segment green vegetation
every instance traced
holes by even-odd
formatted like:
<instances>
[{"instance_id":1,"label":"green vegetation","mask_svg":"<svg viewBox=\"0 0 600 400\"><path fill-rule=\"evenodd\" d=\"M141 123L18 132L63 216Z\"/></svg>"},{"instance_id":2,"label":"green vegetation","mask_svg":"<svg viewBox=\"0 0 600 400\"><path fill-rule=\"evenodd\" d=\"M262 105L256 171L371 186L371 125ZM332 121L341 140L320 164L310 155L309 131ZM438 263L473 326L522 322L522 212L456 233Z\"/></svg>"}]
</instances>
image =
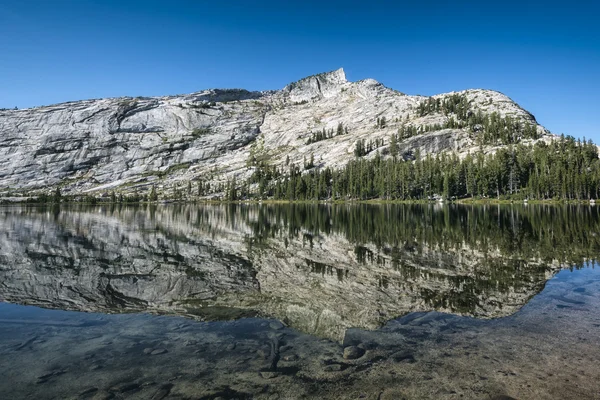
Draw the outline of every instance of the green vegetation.
<instances>
[{"instance_id":1,"label":"green vegetation","mask_svg":"<svg viewBox=\"0 0 600 400\"><path fill-rule=\"evenodd\" d=\"M501 117L496 111L486 115L480 110L472 110L466 95L455 94L440 98L430 98L420 103L416 113L421 117L432 114L440 113L449 117L444 125L418 128L414 126L402 127L398 133L399 137L403 139L428 131L450 128L455 129L467 129L474 134L479 145L504 145L517 144L523 139L537 139L539 136L536 125L509 116Z\"/></svg>"},{"instance_id":2,"label":"green vegetation","mask_svg":"<svg viewBox=\"0 0 600 400\"><path fill-rule=\"evenodd\" d=\"M51 194L45 193L41 193L35 200L35 202L44 203L50 203L57 204L64 200L61 192L60 187L56 187L56 188ZM28 197L27 202L34 202L34 198L29 198Z\"/></svg>"},{"instance_id":3,"label":"green vegetation","mask_svg":"<svg viewBox=\"0 0 600 400\"><path fill-rule=\"evenodd\" d=\"M119 106L125 108L130 109L135 107L138 105L138 101L135 99L129 98L125 98L127 99L124 99L119 102Z\"/></svg>"},{"instance_id":4,"label":"green vegetation","mask_svg":"<svg viewBox=\"0 0 600 400\"><path fill-rule=\"evenodd\" d=\"M544 276L552 260L580 267L589 261L597 259L600 249L600 208L571 205L557 206L540 205L494 206L480 206L448 205L440 207L429 205L381 205L359 204L350 206L317 204L288 204L268 206L231 205L226 208L228 223L233 225L238 218L252 227L252 246L258 246L272 240L278 241L300 237L310 246L314 238L333 234L342 236L355 246L354 252L358 261L362 263L384 264L389 262L408 277L418 277L423 270L406 261L420 260L417 265L432 263L436 270L444 260L427 258L427 250L454 251L467 247L487 255L485 264L478 264L474 267L482 271L491 268L492 272L490 286L499 285L501 289L510 282L518 281L524 284L535 281L532 270L523 269L531 260L539 260L530 266ZM449 268L453 265L451 260L447 260Z\"/></svg>"},{"instance_id":5,"label":"green vegetation","mask_svg":"<svg viewBox=\"0 0 600 400\"><path fill-rule=\"evenodd\" d=\"M157 176L161 178L163 178L177 171L187 169L190 167L191 163L189 162L184 162L186 163L182 163L169 166L166 170L162 171L156 171L152 174Z\"/></svg>"},{"instance_id":6,"label":"green vegetation","mask_svg":"<svg viewBox=\"0 0 600 400\"><path fill-rule=\"evenodd\" d=\"M155 186L153 185L148 198L149 201L157 201L158 199L158 197ZM114 192L113 193L114 195Z\"/></svg>"},{"instance_id":7,"label":"green vegetation","mask_svg":"<svg viewBox=\"0 0 600 400\"><path fill-rule=\"evenodd\" d=\"M389 152L391 156L395 159L398 155L399 150L398 147L398 139L396 135L392 135L391 140L390 138Z\"/></svg>"},{"instance_id":8,"label":"green vegetation","mask_svg":"<svg viewBox=\"0 0 600 400\"><path fill-rule=\"evenodd\" d=\"M190 108L203 109L208 109L216 106L216 102L212 101L211 102L191 103L187 103Z\"/></svg>"},{"instance_id":9,"label":"green vegetation","mask_svg":"<svg viewBox=\"0 0 600 400\"><path fill-rule=\"evenodd\" d=\"M361 157L366 155L370 153L375 149L380 147L384 145L383 139L368 140L368 142L364 139L358 139L355 145L354 154L357 157Z\"/></svg>"},{"instance_id":10,"label":"green vegetation","mask_svg":"<svg viewBox=\"0 0 600 400\"><path fill-rule=\"evenodd\" d=\"M461 120L466 120L470 106L468 99L465 95L457 94L451 94L453 95L448 95L441 98L434 99L433 97L429 97L426 101L422 101L417 108L417 114L421 117L431 114L440 113L445 115L454 114Z\"/></svg>"},{"instance_id":11,"label":"green vegetation","mask_svg":"<svg viewBox=\"0 0 600 400\"><path fill-rule=\"evenodd\" d=\"M132 204L149 201L154 201L144 194L139 194L125 195L121 193L118 194L113 191L108 197L98 197L91 195L61 195L58 187L51 195L44 193L42 193L35 197L31 197L26 200L26 203L35 204L54 204L58 205L60 203L78 203L94 205L97 204Z\"/></svg>"},{"instance_id":12,"label":"green vegetation","mask_svg":"<svg viewBox=\"0 0 600 400\"><path fill-rule=\"evenodd\" d=\"M191 133L192 135L193 136L197 138L198 137L209 134L211 131L209 127L200 127L202 128L197 128L193 129Z\"/></svg>"},{"instance_id":13,"label":"green vegetation","mask_svg":"<svg viewBox=\"0 0 600 400\"><path fill-rule=\"evenodd\" d=\"M349 133L348 128L344 128L343 124L340 122L337 127L337 128L334 134L333 128L327 131L324 127L322 131L312 132L311 131L310 136L306 143L307 145L321 141L333 138L335 136L347 135Z\"/></svg>"},{"instance_id":14,"label":"green vegetation","mask_svg":"<svg viewBox=\"0 0 600 400\"><path fill-rule=\"evenodd\" d=\"M359 141L355 150L357 158L339 170L311 168L304 174L297 165L290 165L288 170L284 172L275 167L259 165L249 182L242 184L260 183L258 190L251 192L246 188L244 198L270 198L278 200L335 200L339 199L428 200L435 198L455 199L459 198L534 199L582 200L595 199L600 195L600 162L596 147L591 141L583 142L570 137L564 137L549 144L538 142L535 146L518 145L501 148L493 154L476 153L461 160L455 155L428 156L422 157L418 154L410 154L399 157L384 158L379 153L369 161L361 157L381 142L365 145L364 141Z\"/></svg>"}]
</instances>

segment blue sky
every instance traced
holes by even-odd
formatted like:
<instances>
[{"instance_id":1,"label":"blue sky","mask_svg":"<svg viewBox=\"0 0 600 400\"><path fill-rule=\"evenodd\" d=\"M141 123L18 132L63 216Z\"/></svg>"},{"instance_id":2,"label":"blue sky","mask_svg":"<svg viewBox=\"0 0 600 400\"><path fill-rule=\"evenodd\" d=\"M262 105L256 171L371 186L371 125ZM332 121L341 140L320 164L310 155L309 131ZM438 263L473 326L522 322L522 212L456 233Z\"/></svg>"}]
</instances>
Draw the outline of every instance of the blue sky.
<instances>
[{"instance_id":1,"label":"blue sky","mask_svg":"<svg viewBox=\"0 0 600 400\"><path fill-rule=\"evenodd\" d=\"M104 97L177 94L215 87L257 90L276 89L302 77L343 67L349 80L372 78L404 93L427 95L470 88L486 88L502 91L535 115L539 122L554 132L589 138L600 144L600 106L597 98L600 91L600 6L593 2L570 1L554 7L551 2L504 1L500 2L438 1L419 2L381 1L257 1L19 0L0 0L0 107L21 108L73 100Z\"/></svg>"}]
</instances>

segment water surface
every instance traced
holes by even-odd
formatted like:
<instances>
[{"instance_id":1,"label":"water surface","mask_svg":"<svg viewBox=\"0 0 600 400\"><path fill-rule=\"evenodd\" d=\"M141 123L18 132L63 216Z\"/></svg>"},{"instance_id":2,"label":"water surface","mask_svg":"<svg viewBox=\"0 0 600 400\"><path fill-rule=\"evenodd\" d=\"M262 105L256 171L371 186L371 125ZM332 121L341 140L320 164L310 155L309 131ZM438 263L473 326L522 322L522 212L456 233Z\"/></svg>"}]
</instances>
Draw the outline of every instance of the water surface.
<instances>
[{"instance_id":1,"label":"water surface","mask_svg":"<svg viewBox=\"0 0 600 400\"><path fill-rule=\"evenodd\" d=\"M0 398L171 398L175 399L256 398L500 398L599 398L600 278L594 263L600 250L600 214L596 207L387 205L236 205L220 206L172 205L131 207L6 207L0 209L0 344Z\"/></svg>"}]
</instances>

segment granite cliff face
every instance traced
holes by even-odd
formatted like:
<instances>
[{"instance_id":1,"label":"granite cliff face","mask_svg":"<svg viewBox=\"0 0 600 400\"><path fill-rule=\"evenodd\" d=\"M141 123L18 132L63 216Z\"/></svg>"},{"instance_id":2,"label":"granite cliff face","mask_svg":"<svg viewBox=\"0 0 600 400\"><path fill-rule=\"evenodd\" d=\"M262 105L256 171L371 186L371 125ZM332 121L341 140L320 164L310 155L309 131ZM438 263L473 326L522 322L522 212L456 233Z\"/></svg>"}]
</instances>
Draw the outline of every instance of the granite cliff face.
<instances>
[{"instance_id":1,"label":"granite cliff face","mask_svg":"<svg viewBox=\"0 0 600 400\"><path fill-rule=\"evenodd\" d=\"M387 146L391 135L404 125L417 127L444 123L452 116L436 114L419 117L417 107L426 97L406 95L386 87L372 79L355 82L347 82L343 69L305 78L278 91L250 92L243 90L207 90L186 95L145 98L120 98L79 101L29 109L0 111L0 194L35 195L59 187L66 194L105 194L113 190L126 194L146 194L153 185L159 193L199 180L211 183L213 188L235 176L239 180L249 177L253 170L248 161L253 157L259 157L274 165L284 166L287 161L300 164L313 154L317 167L340 167L353 158L353 149L358 139L384 139L383 152ZM463 129L445 129L417 135L400 143L401 152L418 151L422 154L452 151L464 154L477 148L474 135ZM468 98L470 110L511 116L522 123L537 124L534 118L505 95L490 90L467 90L459 93ZM335 129L341 122L349 134L307 145L311 132ZM542 140L551 140L552 136L543 127L536 125ZM388 124L384 128L376 127L377 118L385 118ZM485 152L495 151L493 146L487 146ZM442 99L451 94L433 96Z\"/></svg>"},{"instance_id":2,"label":"granite cliff face","mask_svg":"<svg viewBox=\"0 0 600 400\"><path fill-rule=\"evenodd\" d=\"M0 301L90 312L145 312L179 314L205 319L229 319L257 314L277 318L301 331L341 340L349 327L375 329L389 320L410 312L433 310L482 318L495 318L513 314L536 294L561 266L557 261L507 254L496 246L445 245L434 241L408 242L400 249L368 243L358 244L344 233L318 234L307 228L292 228L273 217L267 218L272 230L263 235L256 229L262 214L278 210L252 207L233 210L223 207L172 206L172 207L56 209L5 208L0 218Z\"/></svg>"}]
</instances>

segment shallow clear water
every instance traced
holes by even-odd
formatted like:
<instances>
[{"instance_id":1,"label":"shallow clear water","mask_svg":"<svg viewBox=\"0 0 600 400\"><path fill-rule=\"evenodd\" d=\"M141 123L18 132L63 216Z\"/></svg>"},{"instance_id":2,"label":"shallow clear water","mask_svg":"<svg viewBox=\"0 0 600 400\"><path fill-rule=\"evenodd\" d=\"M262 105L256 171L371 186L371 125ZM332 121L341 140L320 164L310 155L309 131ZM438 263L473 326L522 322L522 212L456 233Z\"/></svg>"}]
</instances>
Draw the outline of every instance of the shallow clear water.
<instances>
[{"instance_id":1,"label":"shallow clear water","mask_svg":"<svg viewBox=\"0 0 600 400\"><path fill-rule=\"evenodd\" d=\"M499 398L539 399L600 397L600 274L594 264L600 241L600 216L594 207L274 206L189 206L119 207L0 208L0 305L0 398L130 398L134 399L297 398L419 398L476 399Z\"/></svg>"}]
</instances>

